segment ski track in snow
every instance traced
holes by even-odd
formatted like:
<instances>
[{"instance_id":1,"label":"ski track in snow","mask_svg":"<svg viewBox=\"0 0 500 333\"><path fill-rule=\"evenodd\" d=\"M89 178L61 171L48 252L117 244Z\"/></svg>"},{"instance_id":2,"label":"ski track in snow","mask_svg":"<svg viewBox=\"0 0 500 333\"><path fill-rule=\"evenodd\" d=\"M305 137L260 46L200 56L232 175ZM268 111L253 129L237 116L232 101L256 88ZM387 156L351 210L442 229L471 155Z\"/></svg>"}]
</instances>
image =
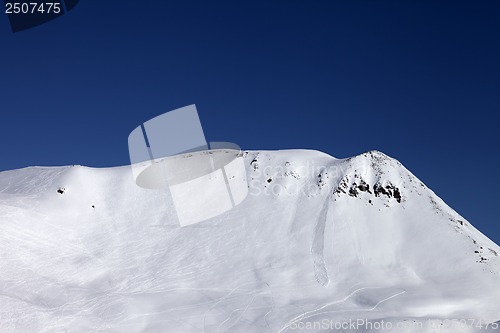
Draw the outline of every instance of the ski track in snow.
<instances>
[{"instance_id":1,"label":"ski track in snow","mask_svg":"<svg viewBox=\"0 0 500 333\"><path fill-rule=\"evenodd\" d=\"M318 283L325 287L329 284L330 280L327 269L324 257L324 236L330 200L330 195L325 200L325 202L320 212L317 223L315 227L313 242L311 248L311 252L314 264L315 277Z\"/></svg>"},{"instance_id":2,"label":"ski track in snow","mask_svg":"<svg viewBox=\"0 0 500 333\"><path fill-rule=\"evenodd\" d=\"M244 308L237 308L232 311L229 315L223 322L219 324L218 329L219 332L226 332L228 330L238 323L239 321L247 310L249 309L251 305L254 301L257 295L258 294L254 293L250 301ZM221 328L224 324L230 320L234 313L239 312L237 311L243 310L242 312L237 318L233 324L223 331L221 329ZM261 307L256 307L259 308Z\"/></svg>"},{"instance_id":3,"label":"ski track in snow","mask_svg":"<svg viewBox=\"0 0 500 333\"><path fill-rule=\"evenodd\" d=\"M269 322L267 318L268 315L275 309L276 305L273 293L268 283L266 283L266 285L269 290L269 291L271 298L272 303L272 307L264 316L265 321L268 329L270 333L272 332Z\"/></svg>"},{"instance_id":4,"label":"ski track in snow","mask_svg":"<svg viewBox=\"0 0 500 333\"><path fill-rule=\"evenodd\" d=\"M324 314L331 313L359 312L361 311L360 309L350 310L337 310L317 312L329 306L346 302L350 297L363 290L372 289L382 289L385 287L364 287L354 291L343 299L328 303L314 310L306 312L298 316L293 319L287 324L281 328L278 332L279 333L285 332L292 325L305 319L306 319ZM364 311L366 312L370 312L376 309L380 304L405 293L407 291L402 289L402 291L383 299L379 301L371 308Z\"/></svg>"},{"instance_id":5,"label":"ski track in snow","mask_svg":"<svg viewBox=\"0 0 500 333\"><path fill-rule=\"evenodd\" d=\"M251 283L247 283L236 287L229 292L229 293L222 297L218 300L206 311L205 312L203 316L203 333L205 333L206 321L207 314L212 310L219 304L223 302L223 301L227 299L238 290L242 287ZM255 293L255 289L252 293L253 294Z\"/></svg>"},{"instance_id":6,"label":"ski track in snow","mask_svg":"<svg viewBox=\"0 0 500 333\"><path fill-rule=\"evenodd\" d=\"M210 312L223 302L234 298L245 297L252 297L245 306L233 309L228 315L217 327L217 332L221 333L230 331L239 321L246 321L247 323L251 323L250 321L242 319L245 313L250 310L256 310L269 309L264 316L264 320L267 328L270 333L274 331L271 327L269 322L268 317L276 308L303 308L305 305L300 306L296 304L281 304L277 305L274 294L268 283L265 283L268 290L268 295L265 295L266 292L262 289L256 288L252 290L247 289L246 292L240 295L232 295L238 291L243 291L242 287L251 283L247 283L233 289L227 294L216 301L210 303L213 305L203 314L203 333L209 333L212 331L207 330L206 319L209 315ZM264 298L264 297L268 296L270 300L270 304L266 305L260 305L251 306L259 296ZM230 320L233 315L238 312L242 312L229 327L223 328L221 327ZM285 292L290 289L286 288L281 292Z\"/></svg>"}]
</instances>

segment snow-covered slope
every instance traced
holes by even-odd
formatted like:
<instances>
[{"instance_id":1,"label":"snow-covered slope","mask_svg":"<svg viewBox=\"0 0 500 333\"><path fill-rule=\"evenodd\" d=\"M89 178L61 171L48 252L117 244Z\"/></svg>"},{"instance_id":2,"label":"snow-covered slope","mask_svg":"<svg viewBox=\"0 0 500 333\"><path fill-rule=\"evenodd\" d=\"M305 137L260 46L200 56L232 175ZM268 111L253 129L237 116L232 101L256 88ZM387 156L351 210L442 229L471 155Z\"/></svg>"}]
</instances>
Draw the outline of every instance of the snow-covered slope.
<instances>
[{"instance_id":1,"label":"snow-covered slope","mask_svg":"<svg viewBox=\"0 0 500 333\"><path fill-rule=\"evenodd\" d=\"M496 325L484 325L500 320L500 248L447 205L397 161L379 152L373 151L348 159L336 159L315 150L243 152L249 189L248 197L235 208L215 218L187 227L179 227L168 191L142 189L136 186L129 167L98 169L82 167L30 168L0 173L0 332L291 332L296 331L319 332L379 331L412 332L448 332L491 331Z\"/></svg>"}]
</instances>

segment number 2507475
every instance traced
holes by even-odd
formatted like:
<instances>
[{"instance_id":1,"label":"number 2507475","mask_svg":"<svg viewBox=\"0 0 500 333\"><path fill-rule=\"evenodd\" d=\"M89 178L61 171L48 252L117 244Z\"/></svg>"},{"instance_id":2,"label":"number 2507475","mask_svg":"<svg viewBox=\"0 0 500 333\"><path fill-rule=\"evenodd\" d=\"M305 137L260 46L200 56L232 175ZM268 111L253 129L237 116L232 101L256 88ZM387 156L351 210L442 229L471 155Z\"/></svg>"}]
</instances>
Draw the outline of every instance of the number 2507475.
<instances>
[{"instance_id":1,"label":"number 2507475","mask_svg":"<svg viewBox=\"0 0 500 333\"><path fill-rule=\"evenodd\" d=\"M8 14L57 14L61 13L61 3L57 2L43 2L39 3L31 2L6 2L5 5L5 13Z\"/></svg>"}]
</instances>

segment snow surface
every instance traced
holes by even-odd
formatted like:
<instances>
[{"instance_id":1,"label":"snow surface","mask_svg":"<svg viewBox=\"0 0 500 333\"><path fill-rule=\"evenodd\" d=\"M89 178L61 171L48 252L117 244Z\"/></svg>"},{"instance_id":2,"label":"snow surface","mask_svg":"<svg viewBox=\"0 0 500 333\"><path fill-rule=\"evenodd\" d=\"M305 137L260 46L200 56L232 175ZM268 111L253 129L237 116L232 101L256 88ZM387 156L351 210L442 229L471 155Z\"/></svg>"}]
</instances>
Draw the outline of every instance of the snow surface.
<instances>
[{"instance_id":1,"label":"snow surface","mask_svg":"<svg viewBox=\"0 0 500 333\"><path fill-rule=\"evenodd\" d=\"M104 169L81 167L34 167L0 173L0 332L295 332L376 332L494 332L490 324L500 320L500 248L447 205L396 160L376 151L345 159L337 159L318 151L290 150L286 151L252 151L242 153L249 187L248 197L232 210L201 223L180 228L169 192L164 190L146 190L135 185L130 166ZM353 322L371 322L374 326L352 326ZM409 325L404 329L395 328L403 323ZM351 326L337 329L339 324Z\"/></svg>"}]
</instances>

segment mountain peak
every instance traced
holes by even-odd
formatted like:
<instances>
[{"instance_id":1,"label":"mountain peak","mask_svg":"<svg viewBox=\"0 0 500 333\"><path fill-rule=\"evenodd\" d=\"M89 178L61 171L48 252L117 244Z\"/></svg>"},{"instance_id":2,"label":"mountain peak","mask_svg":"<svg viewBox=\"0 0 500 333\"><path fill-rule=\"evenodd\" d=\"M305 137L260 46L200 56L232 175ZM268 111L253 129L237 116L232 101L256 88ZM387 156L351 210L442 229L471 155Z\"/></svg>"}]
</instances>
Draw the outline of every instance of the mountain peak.
<instances>
[{"instance_id":1,"label":"mountain peak","mask_svg":"<svg viewBox=\"0 0 500 333\"><path fill-rule=\"evenodd\" d=\"M268 328L274 332L289 332L298 321L342 321L358 318L374 321L430 320L439 328L445 318L476 318L488 323L500 319L500 248L449 207L396 160L378 151L371 151L346 159L337 159L318 151L290 150L286 151L246 151L241 153L249 192L245 200L229 211L191 226L180 227L169 191L139 189L127 167L101 169L85 168L33 168L0 173L0 252L7 260L0 263L0 295L4 295L0 309L2 331L84 331L135 332L262 332ZM188 201L195 210L198 203Z\"/></svg>"}]
</instances>

